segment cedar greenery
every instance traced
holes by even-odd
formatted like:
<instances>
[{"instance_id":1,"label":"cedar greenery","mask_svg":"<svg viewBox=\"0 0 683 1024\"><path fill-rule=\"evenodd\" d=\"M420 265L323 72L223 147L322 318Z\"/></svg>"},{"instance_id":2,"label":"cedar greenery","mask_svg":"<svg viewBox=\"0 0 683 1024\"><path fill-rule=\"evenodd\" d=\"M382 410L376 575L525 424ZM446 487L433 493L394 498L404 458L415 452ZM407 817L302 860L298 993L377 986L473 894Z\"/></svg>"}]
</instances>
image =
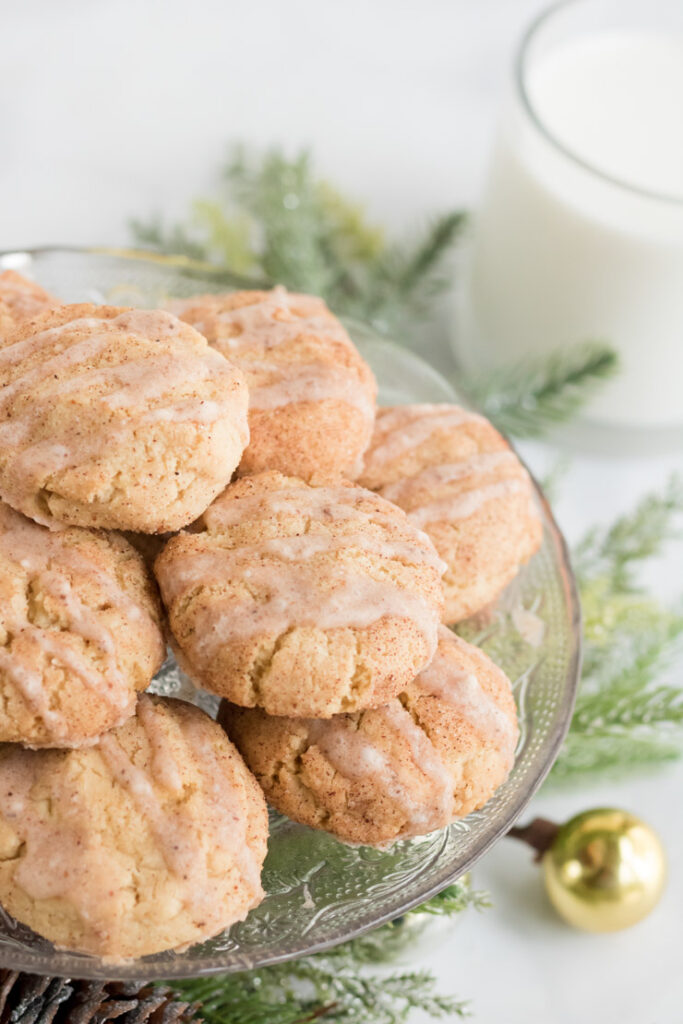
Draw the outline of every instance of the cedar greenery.
<instances>
[{"instance_id":1,"label":"cedar greenery","mask_svg":"<svg viewBox=\"0 0 683 1024\"><path fill-rule=\"evenodd\" d=\"M620 774L680 757L683 750L683 690L671 675L671 666L683 653L683 610L671 610L660 605L638 582L637 571L647 560L659 554L666 542L680 535L680 526L683 519L683 479L675 475L661 494L647 495L630 514L624 515L606 530L590 530L575 550L574 562L581 593L584 622L584 654L583 677L569 736L553 768L551 778L569 782L586 774Z\"/></svg>"},{"instance_id":2,"label":"cedar greenery","mask_svg":"<svg viewBox=\"0 0 683 1024\"><path fill-rule=\"evenodd\" d=\"M184 1001L201 1003L201 1017L209 1024L300 1024L316 1020L357 1024L401 1024L413 1010L420 1010L433 1018L460 1018L467 1015L467 1006L455 998L436 993L434 979L429 972L401 969L388 975L382 967L399 956L416 936L412 924L422 925L426 915L456 915L469 907L480 908L488 905L485 894L474 892L465 881L452 885L421 907L400 919L325 952L294 961L240 973L178 982L174 986Z\"/></svg>"}]
</instances>

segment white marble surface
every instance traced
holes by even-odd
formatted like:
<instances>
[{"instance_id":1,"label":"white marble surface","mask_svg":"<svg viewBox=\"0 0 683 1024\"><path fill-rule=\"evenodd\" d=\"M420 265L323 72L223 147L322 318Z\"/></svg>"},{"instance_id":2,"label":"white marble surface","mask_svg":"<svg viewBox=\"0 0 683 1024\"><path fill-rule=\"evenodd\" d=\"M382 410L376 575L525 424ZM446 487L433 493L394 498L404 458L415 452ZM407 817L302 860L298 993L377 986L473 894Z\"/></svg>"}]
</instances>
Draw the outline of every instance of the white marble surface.
<instances>
[{"instance_id":1,"label":"white marble surface","mask_svg":"<svg viewBox=\"0 0 683 1024\"><path fill-rule=\"evenodd\" d=\"M216 180L216 170L231 140L314 147L320 168L399 233L437 210L476 200L515 39L542 5L538 0L317 0L192 0L59 0L24 0L20 5L3 0L0 75L0 249L52 242L118 243L127 240L126 218L157 210L176 214ZM470 916L449 933L438 929L415 949L415 963L436 970L442 988L470 999L478 1024L670 1024L681 1019L679 919L682 908L683 831L680 809L683 767L653 776L575 793L540 795L531 810L561 819L590 805L618 804L645 815L661 832L670 856L671 880L664 902L645 924L618 936L594 937L571 931L555 919L544 902L538 873L522 845L503 840L476 868L475 883L491 890L496 910ZM683 458L609 460L584 456L575 460L557 505L560 521L570 536L630 505L647 487L659 484ZM673 599L682 589L683 551L672 550L651 573L653 583ZM534 466L546 462L548 453L535 448L528 453Z\"/></svg>"}]
</instances>

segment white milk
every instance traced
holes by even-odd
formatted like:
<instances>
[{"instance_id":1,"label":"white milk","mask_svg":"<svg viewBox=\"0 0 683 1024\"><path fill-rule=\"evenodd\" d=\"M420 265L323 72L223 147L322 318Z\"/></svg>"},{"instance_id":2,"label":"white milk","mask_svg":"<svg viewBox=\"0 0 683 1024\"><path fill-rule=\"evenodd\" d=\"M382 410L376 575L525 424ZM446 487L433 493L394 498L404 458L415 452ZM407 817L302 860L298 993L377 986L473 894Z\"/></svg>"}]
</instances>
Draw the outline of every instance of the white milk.
<instances>
[{"instance_id":1,"label":"white milk","mask_svg":"<svg viewBox=\"0 0 683 1024\"><path fill-rule=\"evenodd\" d=\"M591 404L590 417L607 423L652 426L683 424L683 35L627 30L602 32L566 41L534 61L525 78L528 108L518 95L506 111L487 189L476 221L469 280L458 343L461 359L471 366L493 365L529 353L541 353L584 338L607 339L620 351L623 373Z\"/></svg>"}]
</instances>

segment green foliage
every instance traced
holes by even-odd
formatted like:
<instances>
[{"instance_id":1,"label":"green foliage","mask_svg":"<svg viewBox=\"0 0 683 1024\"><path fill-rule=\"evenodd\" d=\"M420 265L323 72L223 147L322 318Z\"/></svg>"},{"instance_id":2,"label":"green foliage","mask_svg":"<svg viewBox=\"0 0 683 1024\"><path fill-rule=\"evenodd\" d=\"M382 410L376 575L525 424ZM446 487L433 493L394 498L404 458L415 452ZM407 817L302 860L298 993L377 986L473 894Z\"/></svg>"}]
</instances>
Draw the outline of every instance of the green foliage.
<instances>
[{"instance_id":1,"label":"green foliage","mask_svg":"<svg viewBox=\"0 0 683 1024\"><path fill-rule=\"evenodd\" d=\"M683 751L683 689L675 679L670 679L672 665L683 652L683 614L660 606L637 582L637 569L650 558L657 555L668 540L678 535L678 520L683 511L683 482L675 476L661 494L646 496L633 511L605 530L591 530L577 547L575 558L584 618L584 675L569 735L552 772L553 779L569 780L586 773L619 774L679 757Z\"/></svg>"},{"instance_id":2,"label":"green foliage","mask_svg":"<svg viewBox=\"0 0 683 1024\"><path fill-rule=\"evenodd\" d=\"M466 1016L466 1006L454 998L437 994L433 977L426 971L401 970L390 973L374 970L396 958L415 937L413 926L425 914L454 915L471 906L478 908L488 905L484 894L473 892L467 883L455 883L421 907L400 919L324 953L247 972L181 981L173 986L188 1001L202 1003L200 1015L209 1024L300 1024L315 1020L356 1024L399 1024L407 1019L411 1011L418 1009L435 1019Z\"/></svg>"},{"instance_id":3,"label":"green foliage","mask_svg":"<svg viewBox=\"0 0 683 1024\"><path fill-rule=\"evenodd\" d=\"M224 171L218 197L196 201L187 224L166 226L158 216L130 223L135 242L162 252L178 254L221 267L228 286L261 288L280 283L291 289L323 296L336 313L362 320L384 334L404 337L430 314L432 299L451 282L443 267L465 220L463 212L443 214L416 237L401 244L387 241L382 230L368 221L361 206L348 201L331 184L316 178L308 152L288 160L280 150L272 149L259 159L251 159L243 149L236 150Z\"/></svg>"},{"instance_id":4,"label":"green foliage","mask_svg":"<svg viewBox=\"0 0 683 1024\"><path fill-rule=\"evenodd\" d=\"M463 211L451 211L436 217L422 232L399 243L387 239L382 229L368 221L362 207L343 196L331 184L317 177L307 151L289 159L277 148L256 159L238 146L223 171L218 195L195 201L188 222L167 226L159 216L130 222L135 242L161 252L177 254L218 268L227 287L267 288L279 283L296 290L323 296L334 313L367 324L380 334L404 341L414 335L432 318L435 298L453 286L450 258L467 218ZM520 437L539 436L570 418L607 378L617 371L617 356L608 346L595 342L578 345L545 357L526 360L488 374L458 379L458 388L505 432Z\"/></svg>"},{"instance_id":5,"label":"green foliage","mask_svg":"<svg viewBox=\"0 0 683 1024\"><path fill-rule=\"evenodd\" d=\"M606 530L592 529L574 551L574 566L580 580L588 580L605 576L613 593L634 591L634 583L632 569L659 552L666 541L680 536L680 528L676 517L683 509L683 479L673 475L663 492L646 496L631 514L621 517Z\"/></svg>"},{"instance_id":6,"label":"green foliage","mask_svg":"<svg viewBox=\"0 0 683 1024\"><path fill-rule=\"evenodd\" d=\"M580 343L547 356L523 359L511 365L461 381L460 386L473 403L505 433L521 437L540 437L559 424L572 418L601 385L618 371L618 360L615 352L606 344L595 342Z\"/></svg>"}]
</instances>

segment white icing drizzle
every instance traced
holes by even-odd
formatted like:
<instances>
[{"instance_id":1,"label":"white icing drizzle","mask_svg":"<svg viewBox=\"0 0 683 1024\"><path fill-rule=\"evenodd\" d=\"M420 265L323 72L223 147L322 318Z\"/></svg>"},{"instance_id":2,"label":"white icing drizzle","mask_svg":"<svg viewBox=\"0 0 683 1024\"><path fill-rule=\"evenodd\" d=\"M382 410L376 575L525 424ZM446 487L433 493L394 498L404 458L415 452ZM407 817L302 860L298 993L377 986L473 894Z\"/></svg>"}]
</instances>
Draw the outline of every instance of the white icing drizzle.
<instances>
[{"instance_id":1,"label":"white icing drizzle","mask_svg":"<svg viewBox=\"0 0 683 1024\"><path fill-rule=\"evenodd\" d=\"M39 755L6 745L0 759L0 815L15 832L24 849L22 856L14 871L13 882L34 900L65 899L73 905L86 925L101 935L111 935L112 923L117 920L116 907L121 889L128 883L127 872L101 842L93 842L89 821L89 812L59 768L51 775L44 771L40 774L41 786L47 790L47 803L43 791L40 800L32 800L32 789L36 780L36 757L60 757L43 751ZM45 807L51 804L55 813L47 813Z\"/></svg>"},{"instance_id":2,"label":"white icing drizzle","mask_svg":"<svg viewBox=\"0 0 683 1024\"><path fill-rule=\"evenodd\" d=\"M221 332L220 343L234 353L243 350L250 350L257 346L266 350L279 346L307 334L324 335L339 341L348 342L348 337L340 323L327 312L320 302L320 314L302 316L292 311L292 305L296 300L296 296L290 296L283 287L277 286L256 302L230 310L218 310L215 315L217 321L222 325L235 328L234 334L227 336Z\"/></svg>"},{"instance_id":3,"label":"white icing drizzle","mask_svg":"<svg viewBox=\"0 0 683 1024\"><path fill-rule=\"evenodd\" d=\"M516 740L516 725L511 718L482 687L477 675L461 668L454 662L451 651L459 649L469 651L470 647L445 626L440 626L437 653L429 666L416 677L415 683L424 693L434 696L455 708L479 733L482 737L512 754ZM488 670L502 674L501 670L491 663Z\"/></svg>"},{"instance_id":4,"label":"white icing drizzle","mask_svg":"<svg viewBox=\"0 0 683 1024\"><path fill-rule=\"evenodd\" d=\"M159 724L160 712L148 698L142 696L140 721L148 739L152 753L151 773L134 765L112 732L100 738L99 749L113 776L129 793L138 811L149 825L167 867L183 884L181 897L205 923L215 919L221 908L213 893L210 862L214 849L229 853L256 900L260 893L260 864L248 840L246 814L226 776L225 764L206 735L207 725L189 718L183 721L178 734L188 755L188 760L201 774L200 788L202 807L201 831L187 801L169 804L161 798L157 785L158 781L177 796L183 787L179 766L170 751L168 740Z\"/></svg>"},{"instance_id":5,"label":"white icing drizzle","mask_svg":"<svg viewBox=\"0 0 683 1024\"><path fill-rule=\"evenodd\" d=\"M0 390L0 441L7 451L27 443L25 450L11 453L12 478L20 482L22 506L39 522L50 523L33 500L34 492L56 473L99 457L111 442L123 443L138 425L166 422L209 424L233 413L235 398L235 369L219 353L208 347L189 351L179 334L182 324L166 312L141 310L122 313L108 320L85 316L40 332L0 350L0 371L4 366L11 377ZM75 393L86 394L101 405L108 423L103 435L83 434L76 417L59 438L31 442L31 431L55 400ZM214 385L224 378L226 385L219 400L208 402L200 398L183 396L182 391L210 380ZM142 338L145 349L130 357L121 343L121 333L127 331ZM46 357L11 379L13 367L45 349ZM88 369L89 364L112 353L124 361L117 364ZM154 340L175 343L173 352L155 352ZM90 333L85 339L69 344L69 336L84 329ZM112 423L106 412L119 414ZM244 443L249 439L243 423Z\"/></svg>"},{"instance_id":6,"label":"white icing drizzle","mask_svg":"<svg viewBox=\"0 0 683 1024\"><path fill-rule=\"evenodd\" d=\"M380 524L390 529L402 526L403 514L385 503L382 498L362 487L308 487L295 485L255 495L246 494L236 498L228 490L207 509L203 517L208 530L212 532L259 518L270 520L276 517L296 517L327 524L343 522L349 520L363 521L369 524ZM424 533L417 532L421 541L428 546L432 545Z\"/></svg>"},{"instance_id":7,"label":"white icing drizzle","mask_svg":"<svg viewBox=\"0 0 683 1024\"><path fill-rule=\"evenodd\" d=\"M205 725L194 717L184 724L183 731L189 749L196 763L203 767L203 786L206 793L205 809L202 824L204 829L209 828L216 841L215 845L219 849L228 851L237 865L243 879L252 890L254 895L252 905L257 904L262 896L260 877L261 865L259 858L249 841L248 824L245 811L238 800L234 788L226 784L224 755L218 753L214 744L210 742Z\"/></svg>"},{"instance_id":8,"label":"white icing drizzle","mask_svg":"<svg viewBox=\"0 0 683 1024\"><path fill-rule=\"evenodd\" d=\"M409 744L414 763L431 780L436 803L430 814L428 808L416 808L413 814L413 822L423 827L431 820L430 828L435 828L451 820L453 811L453 796L454 784L451 776L426 734L413 718L409 711L397 701L389 702L384 711L385 717Z\"/></svg>"},{"instance_id":9,"label":"white icing drizzle","mask_svg":"<svg viewBox=\"0 0 683 1024\"><path fill-rule=\"evenodd\" d=\"M203 611L198 648L207 658L222 646L259 632L280 634L296 627L314 626L321 629L364 628L385 617L408 618L419 627L431 652L434 648L434 631L438 616L434 603L426 594L410 593L389 578L374 579L361 565L350 565L348 561L315 560L318 554L356 548L373 557L394 559L416 565L427 564L440 574L446 569L426 535L416 532L413 540L390 508L382 510L382 501L361 488L294 488L215 502L203 516L210 532L263 517L266 523L275 516L304 517L308 532L286 537L276 537L236 548L222 547L173 557L168 567L159 569L161 587L168 606L200 587L220 586L224 580L243 580L249 592L240 598L235 589L223 599L217 598ZM315 529L311 526L353 523L353 532ZM359 533L356 523L383 528L380 536ZM367 519L363 516L359 501L368 503ZM266 554L278 562L258 560ZM258 602L252 595L255 588L260 594Z\"/></svg>"},{"instance_id":10,"label":"white icing drizzle","mask_svg":"<svg viewBox=\"0 0 683 1024\"><path fill-rule=\"evenodd\" d=\"M121 786L128 791L136 807L154 834L158 847L169 870L187 882L192 877L201 884L208 877L201 870L202 866L194 829L181 827L184 823L178 820L173 809L165 808L149 773L135 765L112 732L100 737L98 749L112 775Z\"/></svg>"},{"instance_id":11,"label":"white icing drizzle","mask_svg":"<svg viewBox=\"0 0 683 1024\"><path fill-rule=\"evenodd\" d=\"M261 896L259 855L249 840L246 801L240 799L240 779L234 787L226 760L218 754L206 733L207 723L185 720L174 732L187 752L187 764L193 764L199 778L189 780L194 791L188 800L179 800L177 790L170 799L159 790L149 773L134 764L113 732L105 735L96 748L116 782L124 788L149 827L167 867L175 877L178 897L191 911L196 927L210 936L231 922L225 920L225 900L216 897L216 886L220 884L221 862L232 861L241 875L238 888L246 887L245 902L253 906ZM61 759L66 755L49 752L33 754L7 744L0 758L0 815L13 830L23 850L13 876L14 883L34 900L63 899L73 906L88 929L116 949L116 928L125 924L120 915L120 894L130 883L130 869L95 831L84 792ZM160 715L150 701L143 728L152 733L151 746L164 734L154 719ZM40 782L40 800L31 794L36 781ZM54 758L55 771L47 771L48 758ZM199 798L201 814L192 815ZM181 780L179 764L173 767Z\"/></svg>"},{"instance_id":12,"label":"white icing drizzle","mask_svg":"<svg viewBox=\"0 0 683 1024\"><path fill-rule=\"evenodd\" d=\"M427 779L430 786L429 797L415 792L414 784L403 778L402 766L399 759L389 757L359 726L360 722L342 716L328 721L308 721L308 733L310 743L318 748L335 770L345 777L360 781L372 778L401 809L410 828L430 831L443 826L452 820L454 801L454 781L427 736L397 699L381 708L367 714L381 717L406 743L413 763Z\"/></svg>"},{"instance_id":13,"label":"white icing drizzle","mask_svg":"<svg viewBox=\"0 0 683 1024\"><path fill-rule=\"evenodd\" d=\"M400 505L418 488L429 489L460 481L478 473L486 473L503 465L517 463L517 456L510 450L492 452L474 455L455 463L448 463L430 466L411 476L381 487L378 492L385 498Z\"/></svg>"},{"instance_id":14,"label":"white icing drizzle","mask_svg":"<svg viewBox=\"0 0 683 1024\"><path fill-rule=\"evenodd\" d=\"M3 607L3 623L7 632L39 647L47 657L61 664L122 715L131 709L134 699L130 684L118 665L115 639L96 612L85 604L73 589L66 574L73 573L94 581L108 602L133 622L152 619L149 612L127 595L112 575L104 572L81 552L66 544L63 532L53 533L25 519L5 506L0 509L0 557L6 563L20 566L37 585L63 607L68 621L68 635L58 628L49 630L31 624L8 603ZM30 670L20 662L21 655L13 653L11 645L0 650L0 670L12 681L36 715L41 718L50 736L60 740L68 731L68 724L61 713L50 706L50 700L41 671ZM87 644L92 644L101 652L103 666L96 666L64 638L69 635L81 637Z\"/></svg>"},{"instance_id":15,"label":"white icing drizzle","mask_svg":"<svg viewBox=\"0 0 683 1024\"><path fill-rule=\"evenodd\" d=\"M441 574L445 571L445 565L436 553L431 544L427 543L422 547L410 542L390 539L385 540L364 534L342 534L334 537L327 533L309 533L299 536L264 540L261 545L252 549L275 555L287 561L305 561L321 553L352 549L358 550L373 556L401 561L411 564L424 564L429 565Z\"/></svg>"},{"instance_id":16,"label":"white icing drizzle","mask_svg":"<svg viewBox=\"0 0 683 1024\"><path fill-rule=\"evenodd\" d=\"M303 564L287 563L253 564L253 553L227 550L218 561L213 551L207 557L192 555L174 561L172 572L160 574L160 581L166 602L170 604L200 586L220 585L226 578L243 580L251 592L258 590L262 600L232 592L224 598L216 595L210 605L200 612L196 626L198 636L197 651L208 663L218 649L259 633L280 635L293 628L314 627L323 630L342 628L366 628L385 617L396 617L412 621L421 632L431 655L435 647L435 632L439 617L438 609L429 597L402 589L390 580L378 580L353 569L347 564L323 563Z\"/></svg>"},{"instance_id":17,"label":"white icing drizzle","mask_svg":"<svg viewBox=\"0 0 683 1024\"><path fill-rule=\"evenodd\" d=\"M149 742L152 757L151 766L151 771L154 782L159 784L164 788L175 794L181 793L183 789L182 777L176 760L169 748L168 734L161 727L161 717L157 712L152 701L141 698L138 705L137 716Z\"/></svg>"},{"instance_id":18,"label":"white icing drizzle","mask_svg":"<svg viewBox=\"0 0 683 1024\"><path fill-rule=\"evenodd\" d=\"M48 695L45 691L42 674L24 665L6 648L0 648L0 670L15 686L34 713L40 717L52 737L60 740L66 733L67 729L66 724L61 714L55 710L51 709Z\"/></svg>"},{"instance_id":19,"label":"white icing drizzle","mask_svg":"<svg viewBox=\"0 0 683 1024\"><path fill-rule=\"evenodd\" d=\"M529 490L524 480L512 478L501 481L469 491L461 495L433 502L412 511L408 515L412 522L419 526L441 521L452 521L468 518L489 502Z\"/></svg>"},{"instance_id":20,"label":"white icing drizzle","mask_svg":"<svg viewBox=\"0 0 683 1024\"><path fill-rule=\"evenodd\" d=\"M378 413L373 442L365 457L365 473L376 473L389 462L394 460L428 440L437 431L452 430L466 423L473 422L486 423L487 421L481 416L459 407L444 405L417 405L408 407L414 418L406 423L406 407L397 407Z\"/></svg>"},{"instance_id":21,"label":"white icing drizzle","mask_svg":"<svg viewBox=\"0 0 683 1024\"><path fill-rule=\"evenodd\" d=\"M272 375L268 383L262 384L249 381L249 409L272 410L291 404L335 400L355 407L369 420L374 416L374 402L371 396L359 381L355 370L332 364L311 361L307 363L274 363L266 364ZM240 364L247 374L252 368L252 363L244 362Z\"/></svg>"},{"instance_id":22,"label":"white icing drizzle","mask_svg":"<svg viewBox=\"0 0 683 1024\"><path fill-rule=\"evenodd\" d=\"M210 339L211 344L239 365L248 376L250 409L270 411L295 403L335 400L356 407L368 421L374 418L374 397L360 380L356 367L313 360L279 360L277 351L269 358L264 354L303 337L314 336L333 341L349 350L355 350L342 325L327 312L322 302L315 302L321 312L303 315L292 308L299 297L289 295L284 288L278 286L256 302L230 310L215 308L206 319L192 310L193 299L174 307L185 320ZM263 373L269 378L265 382L258 379Z\"/></svg>"}]
</instances>

